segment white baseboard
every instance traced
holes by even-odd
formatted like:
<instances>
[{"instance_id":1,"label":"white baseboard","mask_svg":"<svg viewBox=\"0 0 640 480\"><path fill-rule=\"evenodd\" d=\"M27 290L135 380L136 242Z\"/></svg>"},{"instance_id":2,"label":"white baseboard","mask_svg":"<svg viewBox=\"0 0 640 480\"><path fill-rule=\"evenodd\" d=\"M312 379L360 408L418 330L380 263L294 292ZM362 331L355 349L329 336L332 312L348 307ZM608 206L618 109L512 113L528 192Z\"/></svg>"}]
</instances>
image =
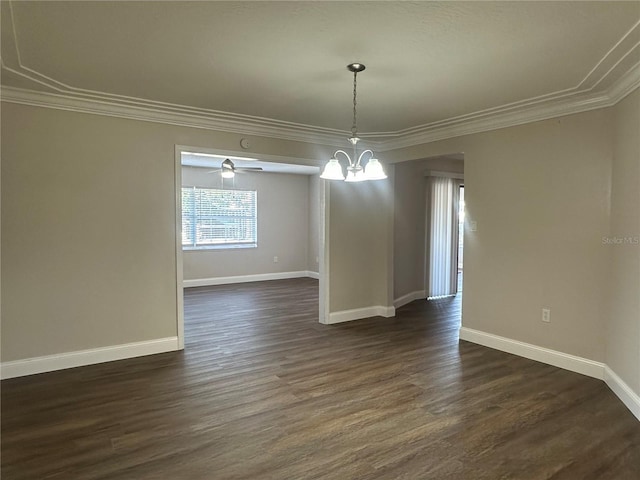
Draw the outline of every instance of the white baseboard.
<instances>
[{"instance_id":1,"label":"white baseboard","mask_svg":"<svg viewBox=\"0 0 640 480\"><path fill-rule=\"evenodd\" d=\"M522 342L507 338L464 327L460 327L460 339L541 362L598 379L603 380L607 385L632 413L640 422L640 396L635 392L612 370L606 364Z\"/></svg>"},{"instance_id":2,"label":"white baseboard","mask_svg":"<svg viewBox=\"0 0 640 480\"><path fill-rule=\"evenodd\" d=\"M604 380L609 387L620 399L639 421L640 419L640 396L635 392L612 370L607 366L605 366L604 373Z\"/></svg>"},{"instance_id":3,"label":"white baseboard","mask_svg":"<svg viewBox=\"0 0 640 480\"><path fill-rule=\"evenodd\" d=\"M460 339L464 340L537 361L578 373L602 380L604 379L605 364L580 357L499 336L464 327L460 327Z\"/></svg>"},{"instance_id":4,"label":"white baseboard","mask_svg":"<svg viewBox=\"0 0 640 480\"><path fill-rule=\"evenodd\" d=\"M426 291L421 290L417 291L411 292L398 298L394 300L394 306L396 309L401 307L416 300L422 299L426 299Z\"/></svg>"},{"instance_id":5,"label":"white baseboard","mask_svg":"<svg viewBox=\"0 0 640 480\"><path fill-rule=\"evenodd\" d=\"M311 271L307 271L307 277L313 278L315 279L319 279L319 273L317 272Z\"/></svg>"},{"instance_id":6,"label":"white baseboard","mask_svg":"<svg viewBox=\"0 0 640 480\"><path fill-rule=\"evenodd\" d=\"M183 288L206 286L251 282L275 280L307 277L318 278L313 276L313 275L318 273L307 271L295 271L293 272L281 272L261 274L256 274L235 276L219 277L185 280L183 282Z\"/></svg>"},{"instance_id":7,"label":"white baseboard","mask_svg":"<svg viewBox=\"0 0 640 480\"><path fill-rule=\"evenodd\" d=\"M329 313L329 319L328 323L331 324L339 323L371 317L380 316L387 318L395 316L395 307L375 306L360 308L334 312Z\"/></svg>"},{"instance_id":8,"label":"white baseboard","mask_svg":"<svg viewBox=\"0 0 640 480\"><path fill-rule=\"evenodd\" d=\"M154 340L144 341L98 348L30 358L2 363L0 367L2 379L6 379L88 365L160 353L179 350L177 337L168 337Z\"/></svg>"}]
</instances>

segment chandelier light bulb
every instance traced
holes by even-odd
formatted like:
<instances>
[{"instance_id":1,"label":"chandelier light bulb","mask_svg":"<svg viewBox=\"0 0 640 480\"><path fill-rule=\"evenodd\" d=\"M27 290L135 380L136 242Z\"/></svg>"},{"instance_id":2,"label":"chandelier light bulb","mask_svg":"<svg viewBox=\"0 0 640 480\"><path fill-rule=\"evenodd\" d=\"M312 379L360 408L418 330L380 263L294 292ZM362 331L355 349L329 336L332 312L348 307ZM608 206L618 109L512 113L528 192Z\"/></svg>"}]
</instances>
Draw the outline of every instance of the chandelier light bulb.
<instances>
[{"instance_id":1,"label":"chandelier light bulb","mask_svg":"<svg viewBox=\"0 0 640 480\"><path fill-rule=\"evenodd\" d=\"M364 175L367 180L375 180L386 179L387 177L379 160L375 158L371 158L365 167L364 171Z\"/></svg>"},{"instance_id":2,"label":"chandelier light bulb","mask_svg":"<svg viewBox=\"0 0 640 480\"><path fill-rule=\"evenodd\" d=\"M345 177L343 173L342 167L336 158L332 158L326 165L320 177L321 178L329 180L345 180Z\"/></svg>"}]
</instances>

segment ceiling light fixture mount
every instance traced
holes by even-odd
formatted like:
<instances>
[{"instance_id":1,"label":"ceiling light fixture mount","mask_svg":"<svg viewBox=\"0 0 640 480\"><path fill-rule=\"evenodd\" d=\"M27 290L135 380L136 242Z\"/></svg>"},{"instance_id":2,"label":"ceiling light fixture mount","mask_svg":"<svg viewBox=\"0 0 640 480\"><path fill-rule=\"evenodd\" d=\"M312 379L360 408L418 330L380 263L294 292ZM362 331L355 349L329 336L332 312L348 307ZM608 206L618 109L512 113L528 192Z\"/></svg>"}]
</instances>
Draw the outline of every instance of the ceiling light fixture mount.
<instances>
[{"instance_id":1,"label":"ceiling light fixture mount","mask_svg":"<svg viewBox=\"0 0 640 480\"><path fill-rule=\"evenodd\" d=\"M343 180L347 182L358 182L368 180L374 180L385 179L387 177L378 159L376 159L372 150L365 150L357 157L357 144L359 140L357 129L357 74L365 70L365 65L360 63L347 64L347 69L353 73L353 121L349 141L353 147L353 159L347 153L342 150L336 150L331 158L325 166L320 178L331 180ZM338 153L344 156L348 159L347 174L345 179L342 167L337 158ZM364 168L361 164L362 160L366 153L370 155L368 162Z\"/></svg>"}]
</instances>

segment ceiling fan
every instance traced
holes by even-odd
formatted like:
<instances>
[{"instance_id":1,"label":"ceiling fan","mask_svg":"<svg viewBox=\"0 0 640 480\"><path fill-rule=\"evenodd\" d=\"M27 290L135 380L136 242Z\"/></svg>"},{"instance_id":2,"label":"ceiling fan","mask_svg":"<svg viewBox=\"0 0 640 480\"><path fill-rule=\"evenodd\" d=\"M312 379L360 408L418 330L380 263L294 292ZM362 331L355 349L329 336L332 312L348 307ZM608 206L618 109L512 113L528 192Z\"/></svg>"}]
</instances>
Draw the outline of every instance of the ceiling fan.
<instances>
[{"instance_id":1,"label":"ceiling fan","mask_svg":"<svg viewBox=\"0 0 640 480\"><path fill-rule=\"evenodd\" d=\"M234 163L230 159L226 158L222 163L220 169L210 171L209 173L221 172L222 178L233 178L236 173L249 172L261 171L264 169L260 167L235 167Z\"/></svg>"}]
</instances>

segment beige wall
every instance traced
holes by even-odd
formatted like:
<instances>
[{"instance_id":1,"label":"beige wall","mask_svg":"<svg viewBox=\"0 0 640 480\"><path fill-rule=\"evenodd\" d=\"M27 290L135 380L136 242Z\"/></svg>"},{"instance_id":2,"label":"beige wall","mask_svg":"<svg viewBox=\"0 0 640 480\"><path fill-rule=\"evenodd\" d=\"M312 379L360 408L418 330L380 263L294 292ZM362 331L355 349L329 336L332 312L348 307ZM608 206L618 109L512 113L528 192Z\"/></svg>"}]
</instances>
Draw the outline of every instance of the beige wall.
<instances>
[{"instance_id":1,"label":"beige wall","mask_svg":"<svg viewBox=\"0 0 640 480\"><path fill-rule=\"evenodd\" d=\"M640 244L640 163L640 89L636 91L614 107L615 132L613 146L612 188L611 203L611 221L608 239L622 239L622 244L608 243L601 248L609 251L611 262L610 276L606 285L610 294L609 307L604 317L607 334L606 364L640 396Z\"/></svg>"},{"instance_id":2,"label":"beige wall","mask_svg":"<svg viewBox=\"0 0 640 480\"><path fill-rule=\"evenodd\" d=\"M176 144L236 151L239 135L2 103L2 361L172 336L176 335L175 269L174 150ZM633 300L633 251L602 246L602 236L634 228L633 185L637 185L637 129L636 94L614 109L605 109L383 153L379 157L392 162L420 159L457 152L465 153L465 190L468 216L478 224L477 232L467 232L465 239L465 265L464 326L599 361L610 362L633 388L638 387L637 354L632 344L638 309ZM390 180L363 184L332 183L329 190L330 311L392 304L394 267L394 184L401 189L404 181L395 181L393 165L387 165ZM302 159L327 159L333 148L265 138L252 138L253 152ZM607 303L608 282L617 282L623 287L616 297L621 304ZM541 307L551 307L552 324L540 322ZM622 341L631 337L631 347Z\"/></svg>"},{"instance_id":3,"label":"beige wall","mask_svg":"<svg viewBox=\"0 0 640 480\"><path fill-rule=\"evenodd\" d=\"M2 357L4 361L172 336L176 335L175 249L174 242L173 146L164 140L157 125L4 104L2 108Z\"/></svg>"},{"instance_id":4,"label":"beige wall","mask_svg":"<svg viewBox=\"0 0 640 480\"><path fill-rule=\"evenodd\" d=\"M394 246L394 298L396 299L413 292L426 290L425 279L428 258L426 251L426 193L427 179L424 173L429 170L448 172L463 173L464 167L464 161L444 158L434 158L422 160L416 160L395 165Z\"/></svg>"},{"instance_id":5,"label":"beige wall","mask_svg":"<svg viewBox=\"0 0 640 480\"><path fill-rule=\"evenodd\" d=\"M608 273L608 254L601 244L601 237L608 232L612 126L612 111L605 109L489 132L455 138L393 152L395 160L416 159L464 151L465 198L468 218L477 221L477 232L465 232L465 287L463 299L463 326L599 361L604 361L603 290ZM551 324L545 324L540 321L542 306L551 308Z\"/></svg>"},{"instance_id":6,"label":"beige wall","mask_svg":"<svg viewBox=\"0 0 640 480\"><path fill-rule=\"evenodd\" d=\"M3 102L1 114L2 164L2 283L2 361L7 361L167 337L176 336L175 181L175 144L222 150L239 150L240 135L12 104ZM251 136L252 152L289 157L296 163L319 165L320 161L303 159L328 159L333 149L304 143Z\"/></svg>"},{"instance_id":7,"label":"beige wall","mask_svg":"<svg viewBox=\"0 0 640 480\"><path fill-rule=\"evenodd\" d=\"M310 223L309 212L310 207L309 176L305 175L269 173L244 173L236 175L233 188L257 191L258 229L258 248L219 249L209 250L183 250L184 280L284 272L296 272L308 270L308 259ZM191 167L182 167L182 185L187 186L196 186L214 188L220 188L220 175L207 174L211 169ZM275 256L279 257L276 264L273 260Z\"/></svg>"},{"instance_id":8,"label":"beige wall","mask_svg":"<svg viewBox=\"0 0 640 480\"><path fill-rule=\"evenodd\" d=\"M2 102L2 154L2 362L176 336L176 233L179 229L175 222L175 145L186 145L198 148L237 151L241 135L13 104ZM348 189L329 200L329 211L336 212L327 227L336 246L336 259L330 258L332 282L327 289L332 311L392 304L392 198L388 181L360 187L360 197L383 213L380 217L360 202L354 204ZM336 147L251 136L251 153L284 157L290 162L320 166ZM353 222L348 214L354 205L372 219ZM375 260L357 255L360 250L369 252ZM354 186L336 185L337 190Z\"/></svg>"}]
</instances>

